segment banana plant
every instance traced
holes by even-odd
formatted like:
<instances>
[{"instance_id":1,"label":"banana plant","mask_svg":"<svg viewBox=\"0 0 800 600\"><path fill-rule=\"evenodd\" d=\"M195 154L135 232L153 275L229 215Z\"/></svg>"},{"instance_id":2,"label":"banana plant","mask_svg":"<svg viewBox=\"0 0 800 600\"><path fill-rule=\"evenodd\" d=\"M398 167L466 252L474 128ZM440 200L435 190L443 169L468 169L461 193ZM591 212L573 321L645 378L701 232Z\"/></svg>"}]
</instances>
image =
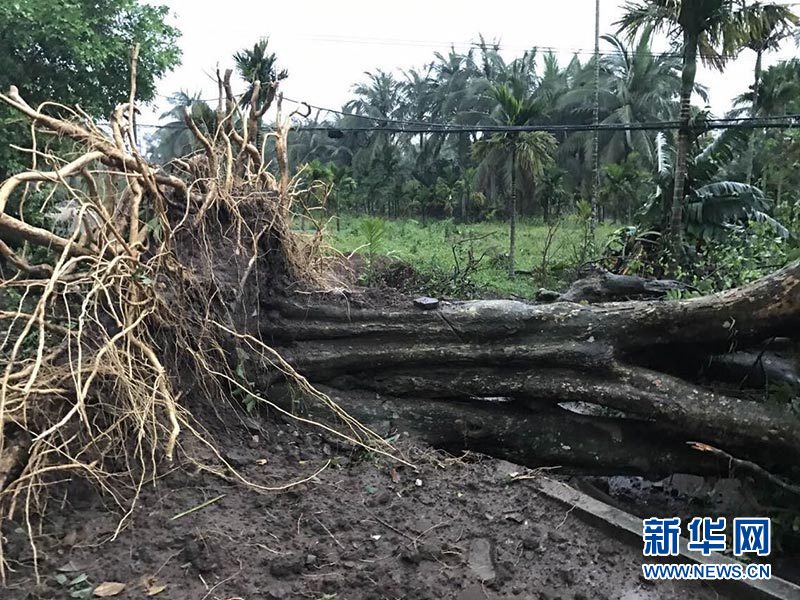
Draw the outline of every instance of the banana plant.
<instances>
[{"instance_id":1,"label":"banana plant","mask_svg":"<svg viewBox=\"0 0 800 600\"><path fill-rule=\"evenodd\" d=\"M686 226L688 234L699 239L715 239L721 237L731 228L753 221L764 223L772 229L774 233L784 239L791 238L789 230L769 214L771 207L771 203L760 189L752 185L729 181L722 181L705 185L690 191L686 204Z\"/></svg>"},{"instance_id":2,"label":"banana plant","mask_svg":"<svg viewBox=\"0 0 800 600\"><path fill-rule=\"evenodd\" d=\"M772 203L762 190L754 185L732 181L714 181L720 170L736 156L746 152L748 141L747 131L731 127L715 137L701 150L694 155L689 162L684 190L686 198L684 220L686 233L698 240L720 239L733 228L744 226L753 221L763 223L784 239L793 239L788 229L771 215ZM657 188L640 214L642 222L656 229L663 228L668 217L663 211L663 207L669 205L664 200L673 196L673 163L674 149L669 146L664 135L659 134L656 139L656 151L658 170L656 177ZM701 125L705 115L697 115L694 122Z\"/></svg>"}]
</instances>

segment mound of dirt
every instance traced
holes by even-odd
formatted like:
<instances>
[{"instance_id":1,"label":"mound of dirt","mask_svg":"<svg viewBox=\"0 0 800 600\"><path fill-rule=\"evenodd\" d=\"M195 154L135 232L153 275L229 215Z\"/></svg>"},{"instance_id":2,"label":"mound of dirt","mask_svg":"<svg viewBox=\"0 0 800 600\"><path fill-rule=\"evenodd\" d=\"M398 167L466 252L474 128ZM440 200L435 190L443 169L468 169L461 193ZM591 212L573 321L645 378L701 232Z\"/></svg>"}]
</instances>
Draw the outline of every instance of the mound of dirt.
<instances>
[{"instance_id":1,"label":"mound of dirt","mask_svg":"<svg viewBox=\"0 0 800 600\"><path fill-rule=\"evenodd\" d=\"M626 545L583 523L567 509L536 493L525 481L509 482L508 463L476 457L456 460L406 442L404 449L420 469L392 465L385 459L340 448L312 432L274 421L251 420L225 440L224 455L244 476L265 485L278 485L305 477L328 465L316 478L281 492L261 493L200 470L176 469L144 488L136 508L113 541L120 516L111 503L77 480L70 484L62 511L51 510L45 532L38 540L42 585L35 587L24 526L6 530L6 556L17 557L11 587L3 592L3 598L43 599L89 597L92 590L117 592L121 586L94 587L111 581L126 585L116 598L203 599L449 599L470 600L512 598L613 599L720 598L718 594L699 583L645 583L640 577L641 549Z\"/></svg>"}]
</instances>

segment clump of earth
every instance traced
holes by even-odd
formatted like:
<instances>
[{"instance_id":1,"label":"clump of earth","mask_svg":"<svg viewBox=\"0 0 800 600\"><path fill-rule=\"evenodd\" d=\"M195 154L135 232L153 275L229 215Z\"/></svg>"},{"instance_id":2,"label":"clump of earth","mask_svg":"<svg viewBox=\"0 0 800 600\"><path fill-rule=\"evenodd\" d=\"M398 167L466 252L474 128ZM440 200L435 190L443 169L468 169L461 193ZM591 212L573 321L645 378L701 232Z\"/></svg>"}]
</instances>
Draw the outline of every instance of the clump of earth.
<instances>
[{"instance_id":1,"label":"clump of earth","mask_svg":"<svg viewBox=\"0 0 800 600\"><path fill-rule=\"evenodd\" d=\"M444 599L470 600L519 598L557 600L716 599L725 597L702 582L647 582L641 578L642 548L620 541L581 520L577 512L539 493L529 480L511 481L506 462L475 456L452 458L402 439L397 444L418 468L414 469L359 450L348 449L316 433L287 422L248 419L248 427L229 427L221 438L223 455L245 478L263 485L279 486L320 473L308 481L279 492L261 492L186 464L144 487L133 511L118 531L120 509L79 479L64 488L63 510L49 510L42 534L37 540L41 585L35 585L31 551L23 525L7 527L5 552L14 570L3 598L46 599L89 597L94 592L113 592L114 598L199 599L311 599L315 600Z\"/></svg>"}]
</instances>

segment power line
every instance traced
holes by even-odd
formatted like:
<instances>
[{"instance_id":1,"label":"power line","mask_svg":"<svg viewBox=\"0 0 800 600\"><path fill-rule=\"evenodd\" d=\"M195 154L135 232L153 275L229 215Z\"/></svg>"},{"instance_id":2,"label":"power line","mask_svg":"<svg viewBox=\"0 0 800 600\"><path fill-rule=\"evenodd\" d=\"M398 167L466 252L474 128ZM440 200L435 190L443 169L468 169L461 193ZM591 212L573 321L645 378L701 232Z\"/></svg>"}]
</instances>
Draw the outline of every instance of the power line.
<instances>
[{"instance_id":1,"label":"power line","mask_svg":"<svg viewBox=\"0 0 800 600\"><path fill-rule=\"evenodd\" d=\"M391 132L425 133L461 131L466 132L536 131L551 131L555 132L576 131L628 130L646 130L679 129L680 121L663 121L647 123L638 123L629 125L612 123L608 124L596 123L591 125L581 124L563 124L516 126L485 125L481 126L470 126L455 124L446 124L406 120L355 114L319 106L289 98L284 96L284 100L316 109L348 117L353 117L389 125L418 127L423 129L410 130L393 128ZM781 127L793 128L800 125L797 121L799 114L759 117L719 118L705 120L704 126L710 128L759 128L763 126L769 128L775 126L768 124L779 120L789 124L780 123ZM327 125L323 126L302 125L292 129L310 131L391 131L386 127L362 127Z\"/></svg>"},{"instance_id":2,"label":"power line","mask_svg":"<svg viewBox=\"0 0 800 600\"><path fill-rule=\"evenodd\" d=\"M346 117L352 117L357 118L390 124L420 126L431 126L430 122L412 120L394 119L387 117L376 117L354 113L350 113L342 110L333 109L316 105L306 102L297 100L284 96L283 100L299 105L303 105L315 110L331 113Z\"/></svg>"},{"instance_id":3,"label":"power line","mask_svg":"<svg viewBox=\"0 0 800 600\"><path fill-rule=\"evenodd\" d=\"M364 126L300 125L292 128L291 131L358 132L374 132L415 134L424 133L485 133L530 132L538 131L554 133L564 133L594 131L653 131L676 130L681 127L680 121L659 121L627 124L619 123L581 124L541 124L514 126L492 125L469 125L426 123L419 126L410 127L398 125ZM700 130L725 129L783 128L785 129L800 128L800 113L778 116L707 119L693 127ZM137 123L138 127L153 129L185 129L183 125Z\"/></svg>"},{"instance_id":4,"label":"power line","mask_svg":"<svg viewBox=\"0 0 800 600\"><path fill-rule=\"evenodd\" d=\"M661 121L625 124L619 123L569 124L545 124L514 126L490 125L464 125L453 123L434 123L427 121L396 119L386 117L363 115L321 106L282 95L283 101L342 116L355 118L382 124L369 126L315 125L301 125L292 127L291 131L359 132L374 132L418 134L423 133L490 133L543 131L553 133L616 131L653 131L676 130L681 127L680 121ZM753 117L721 118L708 119L697 125L695 129L724 129L791 128L800 127L800 114ZM138 126L151 129L184 129L183 124L137 124Z\"/></svg>"},{"instance_id":5,"label":"power line","mask_svg":"<svg viewBox=\"0 0 800 600\"><path fill-rule=\"evenodd\" d=\"M325 126L301 126L293 128L292 131L365 132L404 133L410 134L429 133L451 134L466 133L548 132L553 133L565 133L603 131L660 131L680 129L681 125L679 121L665 122L622 124L615 123L611 124L543 125L508 126L457 126L418 128L413 129L401 127L347 127ZM781 121L761 120L733 122L717 121L707 121L693 128L702 130L745 129L765 128L763 129L779 128L788 129L800 127L800 114L786 117Z\"/></svg>"},{"instance_id":6,"label":"power line","mask_svg":"<svg viewBox=\"0 0 800 600\"><path fill-rule=\"evenodd\" d=\"M306 106L312 109L347 117L357 118L390 124L397 124L419 126L431 126L430 122L399 119L394 119L386 117L377 117L348 112L341 110L324 107L283 96L283 100L298 105ZM210 98L206 99L198 98L192 100L206 102L217 101L219 98ZM162 127L169 128L171 126L164 125L147 125L147 127L154 128ZM157 95L167 98L172 98L161 94ZM175 128L182 128L182 126L175 126Z\"/></svg>"}]
</instances>

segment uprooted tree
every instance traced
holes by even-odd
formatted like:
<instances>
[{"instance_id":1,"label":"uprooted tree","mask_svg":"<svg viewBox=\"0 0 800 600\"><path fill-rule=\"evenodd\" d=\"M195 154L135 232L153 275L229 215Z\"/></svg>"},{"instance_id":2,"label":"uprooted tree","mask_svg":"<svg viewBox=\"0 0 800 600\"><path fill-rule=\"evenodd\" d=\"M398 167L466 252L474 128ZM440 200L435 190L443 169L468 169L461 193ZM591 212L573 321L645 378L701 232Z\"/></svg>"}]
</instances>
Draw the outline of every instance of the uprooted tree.
<instances>
[{"instance_id":1,"label":"uprooted tree","mask_svg":"<svg viewBox=\"0 0 800 600\"><path fill-rule=\"evenodd\" d=\"M298 238L290 230L294 182L287 171L285 143L288 119L263 141L273 138L278 166L274 174L255 143L254 122L266 108L258 102L258 81L250 106L241 109L231 92L230 71L220 78L219 130L204 136L187 111L186 120L204 150L161 169L148 165L138 151L133 134L136 52L129 100L115 108L105 129L79 110L52 103L32 108L13 87L1 100L30 119L35 133L31 170L13 176L0 185L0 266L2 273L0 329L0 526L19 516L34 540L35 520L46 504L43 486L71 475L90 478L127 514L142 484L152 478L160 461L205 459L197 464L264 490L281 489L242 479L218 451L202 419L193 419L193 412L221 411L243 380L241 366L244 349L259 368L277 371L334 415L335 434L354 444L366 443L381 453L391 448L317 391L271 348L242 335L262 294L271 295L295 282L321 282L325 258L317 249L320 237ZM25 204L35 197L50 213L37 224L25 221ZM48 139L73 140L74 156L54 156L47 151ZM0 534L0 575L6 575Z\"/></svg>"},{"instance_id":2,"label":"uprooted tree","mask_svg":"<svg viewBox=\"0 0 800 600\"><path fill-rule=\"evenodd\" d=\"M26 523L41 507L39 489L67 473L88 476L123 507L163 459L191 459L197 443L218 456L217 468L229 468L199 416L208 408L219 411L231 397L250 397L314 423L349 441L392 453L384 438L401 429L448 450L474 449L532 466L557 465L580 472L725 473L733 463L792 477L800 456L800 421L788 405L760 402L732 387L726 395L693 381L713 357L757 349L775 338L795 338L800 330L800 262L744 288L692 300L617 302L593 305L565 302L537 306L511 301L453 302L426 312L409 303L377 307L333 276L335 255L322 251L320 235L299 234L291 228L295 180L290 177L285 146L291 114L257 147L255 131L264 106L240 107L232 94L229 72L219 77L218 129L204 135L186 112L186 121L203 150L163 167L150 166L137 151L131 132L134 93L113 112L108 133L78 110L60 106L31 107L13 89L0 99L30 119L35 130L75 141L75 156L52 156L41 146L32 153L33 169L10 178L0 188L0 251L4 293L15 290L16 308L1 311L3 367L0 383L0 501L5 519L23 513ZM60 207L59 218L37 226L6 210L9 200L34 188ZM274 140L275 166L265 156L269 139Z\"/></svg>"},{"instance_id":3,"label":"uprooted tree","mask_svg":"<svg viewBox=\"0 0 800 600\"><path fill-rule=\"evenodd\" d=\"M685 375L711 371L708 359L761 344L765 339L795 334L800 323L800 267L796 264L750 286L717 295L678 302L614 302L594 306L563 302L541 306L501 300L453 303L431 312L406 308L375 310L278 300L259 326L262 338L282 348L283 356L348 412L365 423L396 420L432 443L454 450L467 447L532 465L556 464L582 471L663 474L672 472L725 473L728 465L718 463L722 453L700 454L686 443L695 441L788 474L800 458L800 421L788 406L748 399L715 392L686 380ZM735 373L747 377L751 363ZM787 376L796 377L796 371L787 366Z\"/></svg>"}]
</instances>

